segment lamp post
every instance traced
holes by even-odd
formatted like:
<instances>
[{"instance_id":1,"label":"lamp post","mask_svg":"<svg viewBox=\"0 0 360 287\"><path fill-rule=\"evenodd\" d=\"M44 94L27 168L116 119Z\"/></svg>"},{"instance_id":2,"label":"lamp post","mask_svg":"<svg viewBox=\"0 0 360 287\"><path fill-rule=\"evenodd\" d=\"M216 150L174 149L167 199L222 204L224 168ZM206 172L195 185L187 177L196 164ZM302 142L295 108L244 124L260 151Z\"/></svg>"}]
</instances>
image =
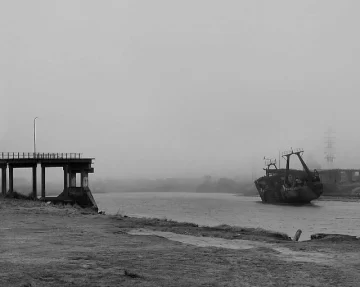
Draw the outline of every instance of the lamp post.
<instances>
[{"instance_id":1,"label":"lamp post","mask_svg":"<svg viewBox=\"0 0 360 287\"><path fill-rule=\"evenodd\" d=\"M36 119L38 119L38 117L35 117L33 123L34 121L34 126L33 130L34 134L34 158L36 154Z\"/></svg>"}]
</instances>

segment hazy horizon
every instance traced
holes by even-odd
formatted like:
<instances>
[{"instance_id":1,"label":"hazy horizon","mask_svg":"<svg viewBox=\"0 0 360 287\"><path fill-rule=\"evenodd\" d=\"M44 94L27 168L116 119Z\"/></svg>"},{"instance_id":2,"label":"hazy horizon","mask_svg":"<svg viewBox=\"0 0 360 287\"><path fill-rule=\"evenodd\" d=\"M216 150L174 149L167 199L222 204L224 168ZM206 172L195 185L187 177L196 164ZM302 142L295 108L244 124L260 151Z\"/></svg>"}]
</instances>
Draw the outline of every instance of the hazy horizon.
<instances>
[{"instance_id":1,"label":"hazy horizon","mask_svg":"<svg viewBox=\"0 0 360 287\"><path fill-rule=\"evenodd\" d=\"M325 132L330 126L335 131L336 167L360 168L359 137L356 132L356 122L360 122L359 101L360 83L358 79L360 41L357 36L359 1L233 1L197 0L171 1L159 0L147 1L36 0L32 1L1 1L0 6L0 32L2 39L0 50L0 90L2 109L0 116L0 151L33 152L33 119L37 116L37 152L81 152L86 156L95 158L95 174L89 178L123 178L196 177L208 174L219 176L262 174L263 156L278 158L278 152L299 147L305 149L304 159L309 155L324 167Z\"/></svg>"}]
</instances>

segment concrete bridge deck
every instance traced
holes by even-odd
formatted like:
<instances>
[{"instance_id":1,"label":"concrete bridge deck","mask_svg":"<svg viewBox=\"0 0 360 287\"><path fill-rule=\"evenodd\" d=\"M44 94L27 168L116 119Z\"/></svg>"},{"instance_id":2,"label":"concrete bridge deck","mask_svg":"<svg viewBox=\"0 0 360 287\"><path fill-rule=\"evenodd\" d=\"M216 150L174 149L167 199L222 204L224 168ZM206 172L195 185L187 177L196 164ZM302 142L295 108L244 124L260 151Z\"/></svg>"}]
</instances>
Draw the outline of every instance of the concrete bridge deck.
<instances>
[{"instance_id":1,"label":"concrete bridge deck","mask_svg":"<svg viewBox=\"0 0 360 287\"><path fill-rule=\"evenodd\" d=\"M88 174L94 172L94 168L92 166L94 158L83 158L81 153L36 153L14 152L1 152L0 155L1 183L1 191L3 195L7 195L7 169L9 169L9 194L14 192L13 184L14 182L13 174L15 168L32 168L32 182L33 188L32 197L37 200L37 166L41 164L41 195L40 199L45 200L64 201L74 200L80 197L82 202L91 201L91 205L96 205L96 204L92 197L88 184ZM52 197L46 197L45 182L45 169L52 167L62 167L64 172L64 191L58 196L56 200ZM77 186L76 181L76 175L77 173L81 174L81 181L80 186Z\"/></svg>"}]
</instances>

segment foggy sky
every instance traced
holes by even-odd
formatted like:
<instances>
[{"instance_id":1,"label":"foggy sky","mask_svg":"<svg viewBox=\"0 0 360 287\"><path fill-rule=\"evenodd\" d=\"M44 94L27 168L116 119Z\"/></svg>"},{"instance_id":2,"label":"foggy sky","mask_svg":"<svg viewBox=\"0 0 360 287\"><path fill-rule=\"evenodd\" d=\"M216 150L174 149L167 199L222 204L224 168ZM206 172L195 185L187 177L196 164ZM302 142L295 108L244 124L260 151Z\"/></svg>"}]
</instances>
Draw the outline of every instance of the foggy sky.
<instances>
[{"instance_id":1,"label":"foggy sky","mask_svg":"<svg viewBox=\"0 0 360 287\"><path fill-rule=\"evenodd\" d=\"M249 173L254 168L260 175L264 156L277 157L279 150L302 147L320 162L324 163L324 132L331 126L336 132L337 167L360 167L360 139L358 128L360 122L359 39L359 1L309 1L171 0L105 1L83 0L42 0L24 1L2 0L0 4L0 90L1 100L0 129L0 151L33 152L33 118L37 116L37 151L42 152L83 152L84 156L95 157L96 177L143 177L200 176L205 174L230 175Z\"/></svg>"}]
</instances>

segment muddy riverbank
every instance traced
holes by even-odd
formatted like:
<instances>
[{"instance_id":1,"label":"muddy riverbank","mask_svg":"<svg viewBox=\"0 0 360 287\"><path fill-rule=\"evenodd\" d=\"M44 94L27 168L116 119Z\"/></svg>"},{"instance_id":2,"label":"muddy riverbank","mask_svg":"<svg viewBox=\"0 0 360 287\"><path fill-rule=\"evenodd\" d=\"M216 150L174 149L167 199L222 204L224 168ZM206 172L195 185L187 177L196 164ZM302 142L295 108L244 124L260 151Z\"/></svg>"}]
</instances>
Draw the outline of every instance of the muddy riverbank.
<instances>
[{"instance_id":1,"label":"muddy riverbank","mask_svg":"<svg viewBox=\"0 0 360 287\"><path fill-rule=\"evenodd\" d=\"M317 240L293 242L284 234L256 229L233 227L224 225L216 227L204 227L189 223L180 223L164 219L152 219L102 215L81 208L53 206L38 202L5 199L0 199L0 234L1 238L0 253L0 286L356 286L360 279L360 240L349 237L332 236Z\"/></svg>"}]
</instances>

